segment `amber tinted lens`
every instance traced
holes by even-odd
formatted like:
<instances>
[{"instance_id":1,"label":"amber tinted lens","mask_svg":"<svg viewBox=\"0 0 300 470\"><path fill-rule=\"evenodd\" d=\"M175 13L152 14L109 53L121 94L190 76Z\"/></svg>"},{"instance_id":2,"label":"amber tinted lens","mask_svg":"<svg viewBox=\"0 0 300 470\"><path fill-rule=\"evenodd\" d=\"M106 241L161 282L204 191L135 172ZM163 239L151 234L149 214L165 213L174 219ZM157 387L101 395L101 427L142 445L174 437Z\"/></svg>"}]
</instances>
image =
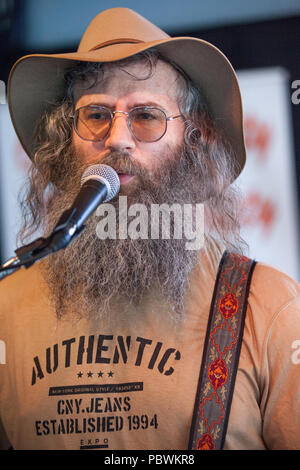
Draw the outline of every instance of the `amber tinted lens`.
<instances>
[{"instance_id":1,"label":"amber tinted lens","mask_svg":"<svg viewBox=\"0 0 300 470\"><path fill-rule=\"evenodd\" d=\"M153 142L159 139L163 136L166 131L167 122L165 113L161 110L156 108L146 107L141 108L136 108L131 110L129 114L130 123L131 127L133 133L137 139L143 142Z\"/></svg>"},{"instance_id":2,"label":"amber tinted lens","mask_svg":"<svg viewBox=\"0 0 300 470\"><path fill-rule=\"evenodd\" d=\"M101 107L86 106L76 110L75 115L75 121L77 133L84 139L94 141L99 141L103 139L108 133L110 129L111 125L111 114L109 110L105 108Z\"/></svg>"}]
</instances>

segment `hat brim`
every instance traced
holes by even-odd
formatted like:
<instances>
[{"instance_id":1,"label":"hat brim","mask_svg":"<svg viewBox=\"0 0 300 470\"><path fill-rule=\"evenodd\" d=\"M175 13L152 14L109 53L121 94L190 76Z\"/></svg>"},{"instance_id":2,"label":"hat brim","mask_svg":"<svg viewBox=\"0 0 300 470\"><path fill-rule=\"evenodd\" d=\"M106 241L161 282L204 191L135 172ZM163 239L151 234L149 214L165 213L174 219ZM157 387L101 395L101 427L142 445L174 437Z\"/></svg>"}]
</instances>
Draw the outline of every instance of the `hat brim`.
<instances>
[{"instance_id":1,"label":"hat brim","mask_svg":"<svg viewBox=\"0 0 300 470\"><path fill-rule=\"evenodd\" d=\"M230 63L221 51L211 44L201 39L186 37L176 37L144 43L130 44L126 43L110 45L93 51L56 54L34 54L23 57L15 63L10 73L8 84L8 101L11 118L18 137L26 153L32 158L34 146L34 135L36 124L49 105L63 98L65 86L64 77L67 68L77 61L106 62L111 62L130 57L138 53L154 47L165 57L179 65L196 84L205 96L210 114L214 121L217 128L227 140L234 151L236 162L236 178L244 167L246 156L243 131L243 117L240 91L236 75Z\"/></svg>"}]
</instances>

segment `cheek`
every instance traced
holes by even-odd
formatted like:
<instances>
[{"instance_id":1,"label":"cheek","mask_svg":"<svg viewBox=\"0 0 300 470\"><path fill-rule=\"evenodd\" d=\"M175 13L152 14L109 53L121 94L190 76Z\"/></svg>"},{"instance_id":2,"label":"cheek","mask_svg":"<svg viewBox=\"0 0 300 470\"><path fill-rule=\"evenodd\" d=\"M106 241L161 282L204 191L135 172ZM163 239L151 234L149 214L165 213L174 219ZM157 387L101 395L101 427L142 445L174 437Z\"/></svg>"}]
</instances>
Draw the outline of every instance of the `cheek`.
<instances>
[{"instance_id":1,"label":"cheek","mask_svg":"<svg viewBox=\"0 0 300 470\"><path fill-rule=\"evenodd\" d=\"M74 130L73 129L72 138L72 143L73 147L77 153L81 155L85 147L84 147L82 139L78 136Z\"/></svg>"},{"instance_id":2,"label":"cheek","mask_svg":"<svg viewBox=\"0 0 300 470\"><path fill-rule=\"evenodd\" d=\"M169 124L167 132L163 138L155 144L153 144L152 151L152 159L151 157L152 168L156 169L163 165L166 162L172 162L178 155L179 150L183 147L185 127L183 123L174 121Z\"/></svg>"},{"instance_id":3,"label":"cheek","mask_svg":"<svg viewBox=\"0 0 300 470\"><path fill-rule=\"evenodd\" d=\"M184 141L185 125L181 118L178 118L177 122L173 122L169 124L174 126L173 127L171 130L172 136L172 141L175 147L176 146L182 145L183 141Z\"/></svg>"},{"instance_id":4,"label":"cheek","mask_svg":"<svg viewBox=\"0 0 300 470\"><path fill-rule=\"evenodd\" d=\"M177 150L179 146L178 143L174 144L170 142L164 142L162 141L160 145L153 146L153 148L144 153L143 164L144 168L148 169L149 171L158 169L164 165L167 161L169 162L173 161L177 154Z\"/></svg>"},{"instance_id":5,"label":"cheek","mask_svg":"<svg viewBox=\"0 0 300 470\"><path fill-rule=\"evenodd\" d=\"M99 159L99 152L101 149L97 148L100 146L99 143L96 144L92 142L82 140L76 133L74 130L72 138L73 142L73 147L76 153L82 162L87 163L88 163L96 159Z\"/></svg>"}]
</instances>

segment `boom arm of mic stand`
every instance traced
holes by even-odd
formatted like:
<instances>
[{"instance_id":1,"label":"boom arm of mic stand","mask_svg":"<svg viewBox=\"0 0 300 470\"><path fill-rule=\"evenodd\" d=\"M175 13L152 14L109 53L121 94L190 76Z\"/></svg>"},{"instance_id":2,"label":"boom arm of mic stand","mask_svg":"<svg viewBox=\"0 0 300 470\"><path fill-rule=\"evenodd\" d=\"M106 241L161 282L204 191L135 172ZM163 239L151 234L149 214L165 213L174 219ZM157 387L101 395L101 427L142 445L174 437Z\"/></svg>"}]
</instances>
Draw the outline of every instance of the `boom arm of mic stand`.
<instances>
[{"instance_id":1,"label":"boom arm of mic stand","mask_svg":"<svg viewBox=\"0 0 300 470\"><path fill-rule=\"evenodd\" d=\"M48 255L66 247L83 231L85 227L84 225L78 229L72 225L68 224L73 212L65 211L54 231L48 238L44 238L40 237L31 243L15 250L17 256L10 259L1 266L0 267L0 281L9 275L12 274L22 267L28 268L36 262L48 256Z\"/></svg>"},{"instance_id":2,"label":"boom arm of mic stand","mask_svg":"<svg viewBox=\"0 0 300 470\"><path fill-rule=\"evenodd\" d=\"M38 252L42 252L47 246L47 239L43 238L39 238L33 242L18 249L15 252L17 256L11 258L3 264L0 268L0 280L15 272L23 266L28 268L38 259L34 259Z\"/></svg>"}]
</instances>

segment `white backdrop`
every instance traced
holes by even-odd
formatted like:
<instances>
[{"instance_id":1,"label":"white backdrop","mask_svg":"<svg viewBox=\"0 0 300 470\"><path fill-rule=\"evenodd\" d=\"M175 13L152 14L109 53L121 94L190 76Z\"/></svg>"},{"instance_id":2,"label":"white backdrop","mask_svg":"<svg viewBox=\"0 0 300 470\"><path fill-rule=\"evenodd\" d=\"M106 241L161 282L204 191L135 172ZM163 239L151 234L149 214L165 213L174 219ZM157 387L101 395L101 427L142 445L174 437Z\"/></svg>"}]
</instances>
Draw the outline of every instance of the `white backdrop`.
<instances>
[{"instance_id":1,"label":"white backdrop","mask_svg":"<svg viewBox=\"0 0 300 470\"><path fill-rule=\"evenodd\" d=\"M296 179L294 171L294 155L291 125L291 100L287 74L284 70L275 68L239 72L238 76L241 88L244 107L245 134L247 150L247 164L237 182L244 192L243 235L250 247L249 255L257 259L272 265L284 271L294 278L300 281L299 256L298 209L296 205ZM24 183L29 164L29 160L25 155L15 135L9 117L7 105L0 105L0 182L2 262L13 255L16 243L16 235L20 221L17 205L17 194Z\"/></svg>"},{"instance_id":2,"label":"white backdrop","mask_svg":"<svg viewBox=\"0 0 300 470\"><path fill-rule=\"evenodd\" d=\"M239 72L238 77L241 89L244 109L244 122L247 153L247 161L245 169L236 182L244 191L243 234L250 247L250 256L274 266L284 271L299 281L300 276L299 263L299 235L294 148L291 121L291 95L286 71L280 68L270 68L257 70Z\"/></svg>"},{"instance_id":3,"label":"white backdrop","mask_svg":"<svg viewBox=\"0 0 300 470\"><path fill-rule=\"evenodd\" d=\"M0 187L1 231L1 246L2 262L13 255L16 244L16 235L20 226L20 214L17 201L19 192L23 187L25 183L30 161L23 150L15 133L10 118L7 103L0 106Z\"/></svg>"}]
</instances>

